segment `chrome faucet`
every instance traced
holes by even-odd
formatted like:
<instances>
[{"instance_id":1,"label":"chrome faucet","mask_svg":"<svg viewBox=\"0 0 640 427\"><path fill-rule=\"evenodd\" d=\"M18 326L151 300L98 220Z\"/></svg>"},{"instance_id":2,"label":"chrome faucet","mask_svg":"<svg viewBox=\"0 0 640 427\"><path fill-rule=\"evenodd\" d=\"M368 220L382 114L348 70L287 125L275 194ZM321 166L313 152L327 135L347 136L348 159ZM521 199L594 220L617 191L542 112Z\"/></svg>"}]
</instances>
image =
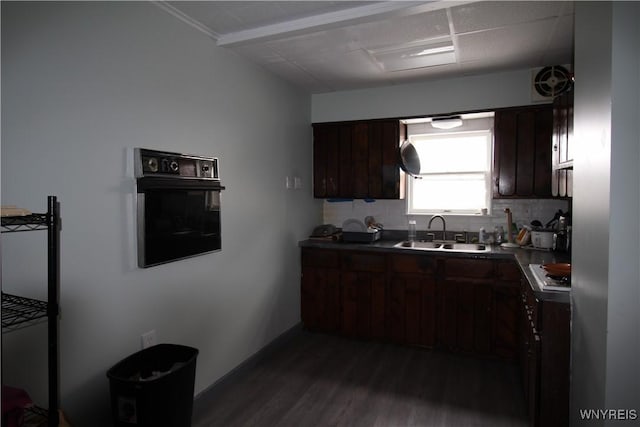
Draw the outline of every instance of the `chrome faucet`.
<instances>
[{"instance_id":1,"label":"chrome faucet","mask_svg":"<svg viewBox=\"0 0 640 427\"><path fill-rule=\"evenodd\" d=\"M438 218L442 220L443 226L442 235L442 239L443 241L446 240L446 223L445 218L441 215L433 215L429 221L428 225L428 229L431 229L431 225L434 219Z\"/></svg>"}]
</instances>

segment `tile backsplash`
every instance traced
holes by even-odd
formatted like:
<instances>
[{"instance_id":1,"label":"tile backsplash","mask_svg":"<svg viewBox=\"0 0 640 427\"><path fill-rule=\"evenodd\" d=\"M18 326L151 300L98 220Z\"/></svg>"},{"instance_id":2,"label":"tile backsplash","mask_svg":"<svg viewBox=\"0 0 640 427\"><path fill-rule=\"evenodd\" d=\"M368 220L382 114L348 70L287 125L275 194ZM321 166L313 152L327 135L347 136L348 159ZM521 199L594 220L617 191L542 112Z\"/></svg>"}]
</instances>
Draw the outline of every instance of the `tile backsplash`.
<instances>
[{"instance_id":1,"label":"tile backsplash","mask_svg":"<svg viewBox=\"0 0 640 427\"><path fill-rule=\"evenodd\" d=\"M443 215L447 223L447 230L477 232L482 226L491 231L495 225L506 225L506 215L503 210L508 207L512 213L512 219L519 227L524 224L529 225L532 220L538 220L545 224L552 219L558 210L565 212L569 209L569 201L562 199L493 199L492 204L492 213L488 215ZM406 200L378 200L369 202L362 200L344 201L334 202L325 200L323 206L323 217L324 223L330 223L340 227L346 219L355 218L363 221L366 216L372 216L387 229L396 230L407 230L408 219L415 219L417 223L417 229L423 231L427 229L427 224L432 215L406 215ZM434 230L441 230L441 223L439 220L434 226Z\"/></svg>"}]
</instances>

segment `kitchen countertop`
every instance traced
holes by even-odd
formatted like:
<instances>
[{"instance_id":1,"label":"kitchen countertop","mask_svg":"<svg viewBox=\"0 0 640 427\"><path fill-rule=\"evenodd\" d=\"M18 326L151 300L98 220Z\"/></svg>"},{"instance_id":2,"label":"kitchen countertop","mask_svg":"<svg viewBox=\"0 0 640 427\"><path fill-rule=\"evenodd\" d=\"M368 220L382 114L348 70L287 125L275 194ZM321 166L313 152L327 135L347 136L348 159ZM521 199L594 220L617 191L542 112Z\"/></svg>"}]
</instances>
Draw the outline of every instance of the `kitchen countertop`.
<instances>
[{"instance_id":1,"label":"kitchen countertop","mask_svg":"<svg viewBox=\"0 0 640 427\"><path fill-rule=\"evenodd\" d=\"M568 253L529 249L515 248L505 248L498 246L491 246L489 251L479 253L475 252L448 252L437 250L433 251L407 248L397 248L393 246L401 240L390 240L384 239L369 243L353 243L338 241L307 239L298 243L300 248L315 248L341 250L350 250L408 254L412 253L431 256L459 257L481 259L511 259L517 262L522 272L527 279L535 295L539 300L566 303L570 303L570 291L556 291L542 290L537 284L529 268L529 264L562 263L570 263L570 257Z\"/></svg>"}]
</instances>

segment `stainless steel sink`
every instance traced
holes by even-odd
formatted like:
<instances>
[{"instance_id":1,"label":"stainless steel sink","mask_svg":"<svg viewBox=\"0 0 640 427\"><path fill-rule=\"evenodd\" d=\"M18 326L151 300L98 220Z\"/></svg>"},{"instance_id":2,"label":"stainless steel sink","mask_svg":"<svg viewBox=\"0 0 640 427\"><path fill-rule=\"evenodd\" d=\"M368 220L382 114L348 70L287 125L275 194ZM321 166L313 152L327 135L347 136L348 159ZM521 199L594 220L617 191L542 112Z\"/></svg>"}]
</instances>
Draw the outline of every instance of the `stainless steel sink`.
<instances>
[{"instance_id":1,"label":"stainless steel sink","mask_svg":"<svg viewBox=\"0 0 640 427\"><path fill-rule=\"evenodd\" d=\"M446 244L442 245L442 249L450 251L471 252L484 252L489 250L489 247L483 244L478 244L456 243L451 244Z\"/></svg>"},{"instance_id":2,"label":"stainless steel sink","mask_svg":"<svg viewBox=\"0 0 640 427\"><path fill-rule=\"evenodd\" d=\"M418 249L429 250L438 249L442 247L442 244L440 243L421 241L403 241L393 246L398 247L414 249Z\"/></svg>"},{"instance_id":3,"label":"stainless steel sink","mask_svg":"<svg viewBox=\"0 0 640 427\"><path fill-rule=\"evenodd\" d=\"M403 241L394 245L394 247L406 249L448 252L469 252L473 253L482 252L486 252L490 250L489 246L482 244L469 244L465 243L439 242L413 241Z\"/></svg>"}]
</instances>

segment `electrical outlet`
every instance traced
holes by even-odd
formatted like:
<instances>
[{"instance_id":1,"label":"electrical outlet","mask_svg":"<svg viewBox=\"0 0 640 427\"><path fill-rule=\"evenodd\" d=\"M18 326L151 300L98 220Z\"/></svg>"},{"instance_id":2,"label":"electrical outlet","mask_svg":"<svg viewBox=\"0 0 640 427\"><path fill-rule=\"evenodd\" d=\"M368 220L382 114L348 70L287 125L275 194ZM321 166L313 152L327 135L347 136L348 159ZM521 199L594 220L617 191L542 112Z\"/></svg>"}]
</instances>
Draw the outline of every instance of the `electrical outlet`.
<instances>
[{"instance_id":1,"label":"electrical outlet","mask_svg":"<svg viewBox=\"0 0 640 427\"><path fill-rule=\"evenodd\" d=\"M156 332L155 330L151 330L141 335L141 345L142 349L145 349L149 347L153 346L157 344Z\"/></svg>"}]
</instances>

